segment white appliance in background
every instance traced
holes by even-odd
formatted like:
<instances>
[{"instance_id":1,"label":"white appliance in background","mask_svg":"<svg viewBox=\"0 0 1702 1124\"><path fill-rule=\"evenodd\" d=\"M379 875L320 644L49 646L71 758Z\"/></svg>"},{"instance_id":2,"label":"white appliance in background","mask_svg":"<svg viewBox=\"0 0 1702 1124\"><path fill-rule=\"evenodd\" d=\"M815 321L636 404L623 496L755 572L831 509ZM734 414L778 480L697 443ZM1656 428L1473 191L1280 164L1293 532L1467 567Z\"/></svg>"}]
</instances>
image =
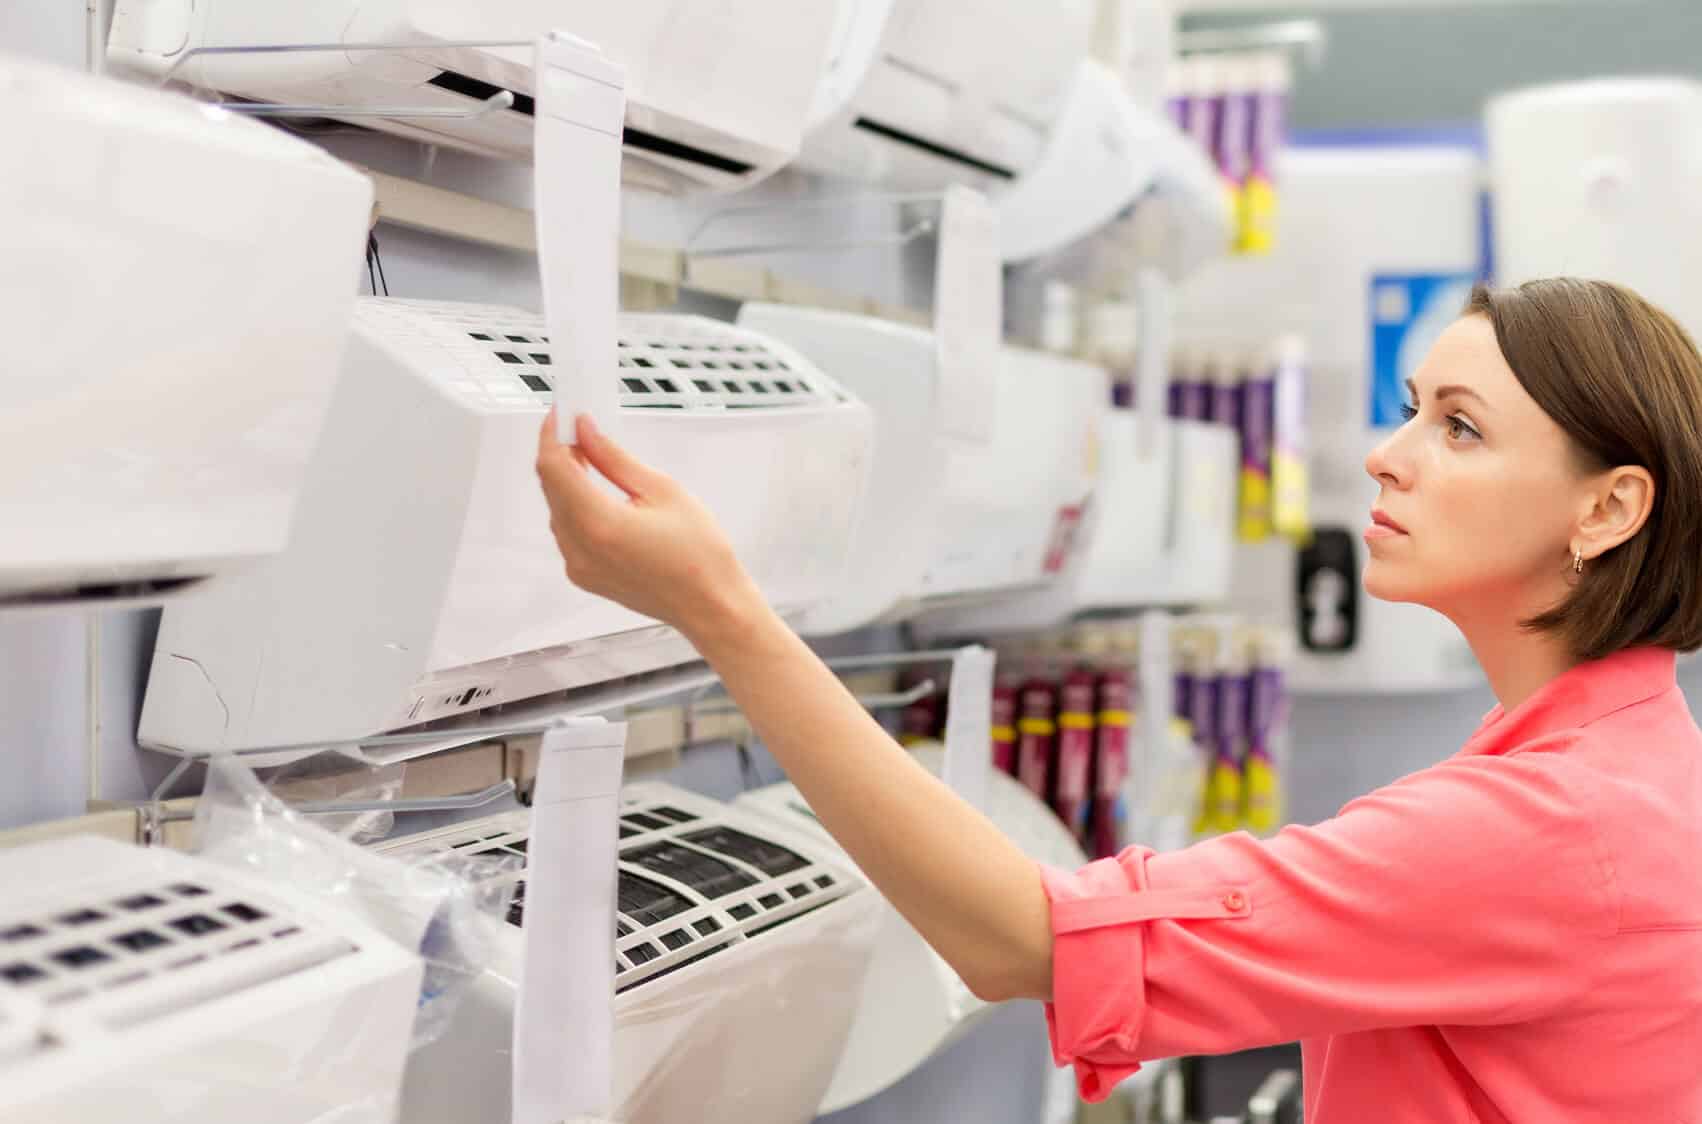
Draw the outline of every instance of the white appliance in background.
<instances>
[{"instance_id":1,"label":"white appliance in background","mask_svg":"<svg viewBox=\"0 0 1702 1124\"><path fill-rule=\"evenodd\" d=\"M1231 241L1231 216L1227 196L1207 156L1155 106L1135 103L1118 72L1098 60L1084 60L1076 69L1067 100L1052 129L1043 159L998 198L1002 253L1007 261L1020 261L1051 277L1067 276L1091 288L1125 285L1138 262L1160 262L1178 277L1227 252ZM1159 197L1148 207L1145 197L1156 188Z\"/></svg>"},{"instance_id":2,"label":"white appliance in background","mask_svg":"<svg viewBox=\"0 0 1702 1124\"><path fill-rule=\"evenodd\" d=\"M176 852L135 848L93 837L77 837L0 852L0 1121L10 1124L75 1124L115 1119L147 1124L242 1120L254 1124L320 1124L331 1119L383 1124L394 1119L421 985L420 959L350 917L332 913L293 890Z\"/></svg>"},{"instance_id":3,"label":"white appliance in background","mask_svg":"<svg viewBox=\"0 0 1702 1124\"><path fill-rule=\"evenodd\" d=\"M695 654L673 629L572 587L564 576L533 467L539 425L550 404L553 345L541 317L518 309L468 304L363 299L357 303L346 367L305 490L291 548L274 562L165 614L157 641L138 736L152 747L193 753L354 739L683 662ZM768 598L784 614L806 610L838 589L869 464L871 411L797 351L752 331L697 317L629 314L618 319L618 366L599 374L618 388L620 437L635 454L686 484L713 512Z\"/></svg>"},{"instance_id":4,"label":"white appliance in background","mask_svg":"<svg viewBox=\"0 0 1702 1124\"><path fill-rule=\"evenodd\" d=\"M1131 610L1143 606L1217 605L1229 592L1234 563L1239 434L1228 426L1155 418L1151 433L1142 439L1142 418L1133 410L1104 407L1099 417L1100 477L1075 563L1057 581L997 600L927 613L920 623L924 635L931 639L1007 634L1055 628L1081 612Z\"/></svg>"},{"instance_id":5,"label":"white appliance in background","mask_svg":"<svg viewBox=\"0 0 1702 1124\"><path fill-rule=\"evenodd\" d=\"M989 1009L892 906L882 900L879 934L848 1041L818 1111L831 1113L880 1093L972 1029ZM1064 869L1075 869L1087 861L1068 829L1014 777L988 767L984 813L1030 857ZM734 804L801 832L845 862L849 862L792 784L786 782L744 794ZM938 744L924 744L913 751L919 761L938 776L943 766L944 750Z\"/></svg>"},{"instance_id":6,"label":"white appliance in background","mask_svg":"<svg viewBox=\"0 0 1702 1124\"><path fill-rule=\"evenodd\" d=\"M740 310L738 324L793 347L854 391L876 416L868 489L855 530L842 586L833 596L801 615L796 625L805 635L830 635L879 621L917 593L936 550L949 450L965 442L946 431L939 350L933 331L856 314L748 301Z\"/></svg>"},{"instance_id":7,"label":"white appliance in background","mask_svg":"<svg viewBox=\"0 0 1702 1124\"><path fill-rule=\"evenodd\" d=\"M1491 99L1486 111L1490 172L1495 209L1496 267L1502 284L1563 274L1622 282L1671 313L1694 334L1702 333L1702 246L1693 235L1702 225L1698 180L1702 172L1702 83L1677 77L1591 80L1522 90Z\"/></svg>"},{"instance_id":8,"label":"white appliance in background","mask_svg":"<svg viewBox=\"0 0 1702 1124\"><path fill-rule=\"evenodd\" d=\"M799 619L800 630L818 634L841 632L884 618L899 619L929 605L981 600L1014 590L1042 586L1064 570L1097 480L1095 419L1109 392L1101 369L1004 348L993 371L956 364L942 355L936 332L850 313L752 302L742 307L739 323L794 348L845 385L872 408L877 418L869 486L840 592ZM951 416L957 402L992 395L992 429L986 439L964 435Z\"/></svg>"},{"instance_id":9,"label":"white appliance in background","mask_svg":"<svg viewBox=\"0 0 1702 1124\"><path fill-rule=\"evenodd\" d=\"M113 65L178 79L250 100L359 109L406 106L465 112L505 90L515 95L513 107L465 117L358 117L359 124L498 157L528 157L533 145L533 42L551 31L563 31L593 44L628 73L624 175L629 182L666 191L747 187L788 162L797 150L810 99L819 81L836 20L834 0L746 0L737 4L680 4L643 0L615 4L589 0L496 0L475 5L435 0L302 0L288 5L252 0L125 0L116 6L107 56ZM410 43L405 49L271 54L187 55L196 46L291 44ZM520 46L452 46L458 42L509 42Z\"/></svg>"},{"instance_id":10,"label":"white appliance in background","mask_svg":"<svg viewBox=\"0 0 1702 1124\"><path fill-rule=\"evenodd\" d=\"M1363 468L1366 454L1399 424L1405 385L1438 334L1458 317L1480 268L1480 164L1469 149L1371 146L1289 149L1277 161L1282 192L1277 247L1269 257L1210 264L1179 290L1178 338L1268 364L1271 342L1290 332L1304 337L1307 351L1306 426L1314 537L1305 549L1281 540L1237 545L1230 608L1292 628L1299 641L1288 681L1293 691L1394 692L1453 689L1481 683L1481 672L1454 626L1426 608L1374 600L1360 585L1366 550L1360 537L1380 488Z\"/></svg>"},{"instance_id":11,"label":"white appliance in background","mask_svg":"<svg viewBox=\"0 0 1702 1124\"><path fill-rule=\"evenodd\" d=\"M1016 245L1050 247L1077 237L1108 216L1087 213L1070 175L1144 155L1128 149L1138 138L1102 129L1106 109L1103 65L1090 60L1099 0L1071 0L1042 6L1018 0L839 0L839 32L813 103L798 166L823 175L899 190L934 190L952 182L975 188L997 199L1007 191L1025 196L1025 203L1001 218L1001 239ZM1120 153L1108 162L1103 154L1107 145Z\"/></svg>"},{"instance_id":12,"label":"white appliance in background","mask_svg":"<svg viewBox=\"0 0 1702 1124\"><path fill-rule=\"evenodd\" d=\"M622 794L615 958L614 1117L624 1124L799 1124L812 1118L845 1044L878 926L881 900L834 848L759 816L663 784L627 785ZM529 812L511 812L388 842L379 849L409 858L442 851L514 857L516 897L492 967L477 980L445 1037L416 1054L406 1073L402 1118L410 1124L480 1124L509 1118L511 1030L522 946Z\"/></svg>"},{"instance_id":13,"label":"white appliance in background","mask_svg":"<svg viewBox=\"0 0 1702 1124\"><path fill-rule=\"evenodd\" d=\"M944 495L933 551L913 607L925 612L992 598L1058 581L1079 557L1084 525L1102 472L1098 420L1110 395L1108 374L1101 367L1015 347L1003 347L993 382L996 405L992 439L984 444L955 444L947 450Z\"/></svg>"},{"instance_id":14,"label":"white appliance in background","mask_svg":"<svg viewBox=\"0 0 1702 1124\"><path fill-rule=\"evenodd\" d=\"M283 549L309 455L331 393L370 209L370 184L314 146L175 95L138 89L10 56L0 56L0 142L17 155L0 178L0 254L8 280L0 288L0 384L7 400L0 421L0 606L155 600L248 566Z\"/></svg>"}]
</instances>

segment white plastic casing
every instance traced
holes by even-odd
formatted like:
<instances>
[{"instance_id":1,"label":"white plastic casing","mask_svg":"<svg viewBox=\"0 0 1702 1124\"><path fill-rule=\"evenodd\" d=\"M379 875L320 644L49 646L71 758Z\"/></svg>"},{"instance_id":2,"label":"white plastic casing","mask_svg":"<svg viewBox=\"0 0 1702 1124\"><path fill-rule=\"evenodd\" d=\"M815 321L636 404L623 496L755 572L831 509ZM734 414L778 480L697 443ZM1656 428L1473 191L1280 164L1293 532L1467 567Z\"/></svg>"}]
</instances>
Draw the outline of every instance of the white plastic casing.
<instances>
[{"instance_id":1,"label":"white plastic casing","mask_svg":"<svg viewBox=\"0 0 1702 1124\"><path fill-rule=\"evenodd\" d=\"M1690 235L1702 225L1702 204L1695 187L1702 170L1702 82L1653 78L1588 81L1528 89L1491 99L1486 114L1491 184L1494 193L1497 271L1503 284L1562 274L1625 283L1678 318L1694 334L1702 331L1702 246Z\"/></svg>"},{"instance_id":2,"label":"white plastic casing","mask_svg":"<svg viewBox=\"0 0 1702 1124\"><path fill-rule=\"evenodd\" d=\"M905 189L935 189L952 182L989 190L1007 184L1038 160L1049 128L1062 107L1074 68L1089 52L1097 0L1036 4L1020 0L840 0L843 27L838 65L828 72L832 89L818 95L799 162L804 168L834 176ZM867 31L885 18L879 39ZM860 83L847 78L861 71Z\"/></svg>"},{"instance_id":3,"label":"white plastic casing","mask_svg":"<svg viewBox=\"0 0 1702 1124\"><path fill-rule=\"evenodd\" d=\"M789 825L668 786L637 783L622 790L620 885L615 952L613 1117L627 1124L720 1124L810 1120L829 1083L859 1002L883 904L838 850ZM496 961L476 982L448 1034L410 1061L402 1115L409 1124L478 1124L509 1119L509 1046L522 949L523 900L497 938ZM527 812L490 817L385 844L386 851L415 855L436 850L519 855L529 838ZM767 869L714 842L693 845L689 838L724 827L791 852ZM659 846L733 869L737 875L711 891L681 862L638 857Z\"/></svg>"},{"instance_id":4,"label":"white plastic casing","mask_svg":"<svg viewBox=\"0 0 1702 1124\"><path fill-rule=\"evenodd\" d=\"M878 1094L973 1028L987 1008L891 905L882 902L880 931L849 1040L818 1111L833 1112ZM1087 860L1057 816L1011 775L988 769L984 811L997 826L1031 857L1064 869L1075 869ZM803 833L823 847L839 849L792 784L783 783L741 795L734 806L758 812ZM942 770L943 752L939 747L920 747L915 756L937 775Z\"/></svg>"},{"instance_id":5,"label":"white plastic casing","mask_svg":"<svg viewBox=\"0 0 1702 1124\"><path fill-rule=\"evenodd\" d=\"M0 852L0 1123L73 1124L112 1120L151 1124L238 1120L260 1124L320 1124L331 1119L373 1124L394 1120L420 990L421 962L389 939L297 892L177 852L139 849L86 835Z\"/></svg>"},{"instance_id":6,"label":"white plastic casing","mask_svg":"<svg viewBox=\"0 0 1702 1124\"><path fill-rule=\"evenodd\" d=\"M531 42L558 30L593 44L628 72L627 180L666 191L747 187L784 164L795 154L836 22L833 0L744 0L736 4L677 4L656 0L503 0L475 5L444 0L306 0L282 5L263 0L124 0L115 10L108 56L114 64L157 75L169 70L193 46L331 43L419 43L404 50L192 56L177 69L174 77L245 98L289 104L424 107L466 110L500 89L519 94L515 108L474 118L359 118L362 125L503 157L527 157L533 144ZM518 41L521 47L457 47L438 43Z\"/></svg>"},{"instance_id":7,"label":"white plastic casing","mask_svg":"<svg viewBox=\"0 0 1702 1124\"><path fill-rule=\"evenodd\" d=\"M993 386L996 402L992 439L984 444L958 444L947 448L944 497L933 555L923 578L918 597L934 606L1037 586L1057 579L1074 560L1099 474L1099 419L1110 393L1107 372L1089 364L1014 347L1001 349Z\"/></svg>"},{"instance_id":8,"label":"white plastic casing","mask_svg":"<svg viewBox=\"0 0 1702 1124\"><path fill-rule=\"evenodd\" d=\"M148 743L192 753L350 739L615 678L694 658L674 631L567 583L534 470L538 427L550 403L551 349L542 318L513 308L364 298L358 303L345 372L309 477L292 546L280 559L207 597L184 600L161 623L139 734ZM767 597L783 614L808 609L838 589L864 484L873 429L871 411L793 349L730 325L693 317L630 314L619 321L619 366L601 374L619 387L622 439L636 455L680 480L711 509Z\"/></svg>"},{"instance_id":9,"label":"white plastic casing","mask_svg":"<svg viewBox=\"0 0 1702 1124\"><path fill-rule=\"evenodd\" d=\"M0 142L17 155L0 178L0 333L2 337L0 430L0 605L150 599L245 567L282 549L343 346L371 198L369 182L305 142L174 95L145 90L11 57L0 57Z\"/></svg>"}]
</instances>

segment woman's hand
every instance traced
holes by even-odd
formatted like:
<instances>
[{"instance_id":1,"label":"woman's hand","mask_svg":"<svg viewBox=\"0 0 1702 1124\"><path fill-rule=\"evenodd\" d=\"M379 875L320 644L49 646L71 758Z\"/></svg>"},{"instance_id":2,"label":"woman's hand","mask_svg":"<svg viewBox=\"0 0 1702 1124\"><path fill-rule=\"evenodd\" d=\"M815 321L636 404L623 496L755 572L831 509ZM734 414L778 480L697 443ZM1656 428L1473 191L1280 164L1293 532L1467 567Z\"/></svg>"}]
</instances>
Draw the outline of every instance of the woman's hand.
<instances>
[{"instance_id":1,"label":"woman's hand","mask_svg":"<svg viewBox=\"0 0 1702 1124\"><path fill-rule=\"evenodd\" d=\"M551 529L572 584L673 626L694 641L764 609L763 599L710 512L671 477L640 462L599 430L587 415L576 418L576 444L564 445L557 441L553 409L541 426L536 467L551 516ZM625 494L623 499L613 495L593 477L592 469Z\"/></svg>"},{"instance_id":2,"label":"woman's hand","mask_svg":"<svg viewBox=\"0 0 1702 1124\"><path fill-rule=\"evenodd\" d=\"M1050 996L1052 939L1047 901L1037 868L984 817L909 757L766 603L708 512L675 481L637 461L580 416L574 446L557 443L553 412L540 432L537 468L551 512L552 529L573 584L675 626L711 664L758 734L826 826L870 879L979 995L988 999ZM617 498L592 476L593 468L626 495Z\"/></svg>"}]
</instances>

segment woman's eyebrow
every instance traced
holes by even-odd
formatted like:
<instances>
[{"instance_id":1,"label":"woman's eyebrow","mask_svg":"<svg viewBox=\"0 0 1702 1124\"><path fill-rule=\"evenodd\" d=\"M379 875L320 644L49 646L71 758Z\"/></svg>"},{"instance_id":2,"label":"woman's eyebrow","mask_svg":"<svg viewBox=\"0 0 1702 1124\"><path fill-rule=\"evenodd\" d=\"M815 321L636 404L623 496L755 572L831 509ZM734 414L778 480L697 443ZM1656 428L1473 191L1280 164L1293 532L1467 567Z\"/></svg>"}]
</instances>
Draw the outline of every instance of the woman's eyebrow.
<instances>
[{"instance_id":1,"label":"woman's eyebrow","mask_svg":"<svg viewBox=\"0 0 1702 1124\"><path fill-rule=\"evenodd\" d=\"M1446 384L1436 388L1433 397L1438 400L1454 397L1466 397L1474 400L1486 408L1490 408L1488 402L1479 394L1469 387L1459 384ZM1407 379L1406 386L1414 401L1418 401L1421 397L1417 387L1412 380Z\"/></svg>"}]
</instances>

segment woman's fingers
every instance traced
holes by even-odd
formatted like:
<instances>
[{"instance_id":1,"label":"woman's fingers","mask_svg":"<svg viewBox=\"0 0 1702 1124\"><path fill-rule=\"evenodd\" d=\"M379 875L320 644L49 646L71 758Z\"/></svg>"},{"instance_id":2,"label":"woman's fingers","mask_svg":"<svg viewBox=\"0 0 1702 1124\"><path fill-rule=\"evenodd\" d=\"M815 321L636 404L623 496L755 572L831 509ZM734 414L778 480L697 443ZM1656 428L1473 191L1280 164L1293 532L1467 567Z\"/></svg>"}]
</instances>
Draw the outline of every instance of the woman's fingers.
<instances>
[{"instance_id":1,"label":"woman's fingers","mask_svg":"<svg viewBox=\"0 0 1702 1124\"><path fill-rule=\"evenodd\" d=\"M640 461L602 432L589 415L581 414L576 420L576 446L588 462L602 475L631 496L638 498L653 498L665 493L671 482L668 477Z\"/></svg>"},{"instance_id":2,"label":"woman's fingers","mask_svg":"<svg viewBox=\"0 0 1702 1124\"><path fill-rule=\"evenodd\" d=\"M591 476L586 460L576 446L563 445L556 439L553 409L541 425L536 469L553 516L565 524L582 528L607 522L619 507L618 501L600 489Z\"/></svg>"}]
</instances>

